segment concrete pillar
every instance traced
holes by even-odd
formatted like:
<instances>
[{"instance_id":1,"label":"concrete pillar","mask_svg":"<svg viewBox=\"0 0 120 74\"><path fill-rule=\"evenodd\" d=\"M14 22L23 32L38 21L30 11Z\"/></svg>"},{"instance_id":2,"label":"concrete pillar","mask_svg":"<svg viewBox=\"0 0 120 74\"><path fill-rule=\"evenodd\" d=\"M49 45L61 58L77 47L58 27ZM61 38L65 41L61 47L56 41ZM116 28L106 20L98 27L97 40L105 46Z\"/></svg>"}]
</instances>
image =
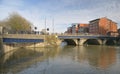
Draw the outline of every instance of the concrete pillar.
<instances>
[{"instance_id":1,"label":"concrete pillar","mask_svg":"<svg viewBox=\"0 0 120 74\"><path fill-rule=\"evenodd\" d=\"M104 41L100 39L97 39L100 45L104 45L103 41L104 43Z\"/></svg>"},{"instance_id":2,"label":"concrete pillar","mask_svg":"<svg viewBox=\"0 0 120 74\"><path fill-rule=\"evenodd\" d=\"M106 45L107 39L103 39L105 40L102 40L102 45Z\"/></svg>"},{"instance_id":3,"label":"concrete pillar","mask_svg":"<svg viewBox=\"0 0 120 74\"><path fill-rule=\"evenodd\" d=\"M81 39L77 39L76 43L79 47L80 40Z\"/></svg>"},{"instance_id":4,"label":"concrete pillar","mask_svg":"<svg viewBox=\"0 0 120 74\"><path fill-rule=\"evenodd\" d=\"M117 40L113 40L114 44L116 45L117 44Z\"/></svg>"},{"instance_id":5,"label":"concrete pillar","mask_svg":"<svg viewBox=\"0 0 120 74\"><path fill-rule=\"evenodd\" d=\"M79 45L83 45L86 40L87 42L87 39L82 38L81 40L80 38Z\"/></svg>"},{"instance_id":6,"label":"concrete pillar","mask_svg":"<svg viewBox=\"0 0 120 74\"><path fill-rule=\"evenodd\" d=\"M107 41L108 40L103 39L105 40L100 39L96 39L99 43L101 45L105 45Z\"/></svg>"}]
</instances>

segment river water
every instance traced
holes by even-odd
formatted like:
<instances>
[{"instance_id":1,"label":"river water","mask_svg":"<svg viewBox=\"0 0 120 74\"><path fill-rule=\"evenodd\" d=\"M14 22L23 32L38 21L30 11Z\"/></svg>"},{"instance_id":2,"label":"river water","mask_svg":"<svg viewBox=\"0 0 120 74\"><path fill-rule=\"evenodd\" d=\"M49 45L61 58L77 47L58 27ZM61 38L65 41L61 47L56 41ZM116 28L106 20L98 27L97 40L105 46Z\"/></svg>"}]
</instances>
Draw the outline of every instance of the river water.
<instances>
[{"instance_id":1,"label":"river water","mask_svg":"<svg viewBox=\"0 0 120 74\"><path fill-rule=\"evenodd\" d=\"M120 47L118 46L66 46L62 47L46 48L22 48L16 49L16 50L9 53L8 53L0 58L0 74L120 74Z\"/></svg>"}]
</instances>

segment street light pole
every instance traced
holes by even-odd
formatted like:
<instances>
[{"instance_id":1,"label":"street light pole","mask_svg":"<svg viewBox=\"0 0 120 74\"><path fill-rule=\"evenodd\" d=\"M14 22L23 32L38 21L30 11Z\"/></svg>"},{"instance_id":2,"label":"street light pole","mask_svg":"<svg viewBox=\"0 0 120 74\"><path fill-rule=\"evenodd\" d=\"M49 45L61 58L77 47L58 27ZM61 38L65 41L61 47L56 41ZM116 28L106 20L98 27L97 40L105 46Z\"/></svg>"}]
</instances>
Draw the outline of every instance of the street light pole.
<instances>
[{"instance_id":1,"label":"street light pole","mask_svg":"<svg viewBox=\"0 0 120 74\"><path fill-rule=\"evenodd\" d=\"M46 34L46 17L45 19L45 36Z\"/></svg>"},{"instance_id":2,"label":"street light pole","mask_svg":"<svg viewBox=\"0 0 120 74\"><path fill-rule=\"evenodd\" d=\"M53 35L54 33L54 17L52 21L53 31Z\"/></svg>"},{"instance_id":3,"label":"street light pole","mask_svg":"<svg viewBox=\"0 0 120 74\"><path fill-rule=\"evenodd\" d=\"M46 16L45 18L45 22L44 26L45 24L45 29L44 40L44 48L46 45Z\"/></svg>"}]
</instances>

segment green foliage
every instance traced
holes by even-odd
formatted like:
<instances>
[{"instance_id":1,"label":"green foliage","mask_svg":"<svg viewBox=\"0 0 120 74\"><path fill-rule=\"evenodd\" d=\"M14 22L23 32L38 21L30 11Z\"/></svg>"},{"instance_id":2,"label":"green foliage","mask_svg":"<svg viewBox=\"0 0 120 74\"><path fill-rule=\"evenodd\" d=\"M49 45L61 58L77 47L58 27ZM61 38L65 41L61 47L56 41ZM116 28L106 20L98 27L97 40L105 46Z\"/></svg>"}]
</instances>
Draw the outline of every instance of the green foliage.
<instances>
[{"instance_id":1,"label":"green foliage","mask_svg":"<svg viewBox=\"0 0 120 74\"><path fill-rule=\"evenodd\" d=\"M11 14L8 18L6 22L6 24L10 26L12 30L17 31L30 31L31 29L31 23L29 22L24 18L18 14L16 13L12 13L14 14Z\"/></svg>"},{"instance_id":2,"label":"green foliage","mask_svg":"<svg viewBox=\"0 0 120 74\"><path fill-rule=\"evenodd\" d=\"M26 32L31 32L31 28L32 24L24 18L17 13L14 13L10 14L8 18L2 21L0 21L0 26L3 26L4 27L6 32L12 32L17 33L23 31L24 32L28 31Z\"/></svg>"},{"instance_id":3,"label":"green foliage","mask_svg":"<svg viewBox=\"0 0 120 74\"><path fill-rule=\"evenodd\" d=\"M56 35L46 35L45 38L45 42L50 45L53 46L57 46L58 38L57 40Z\"/></svg>"}]
</instances>

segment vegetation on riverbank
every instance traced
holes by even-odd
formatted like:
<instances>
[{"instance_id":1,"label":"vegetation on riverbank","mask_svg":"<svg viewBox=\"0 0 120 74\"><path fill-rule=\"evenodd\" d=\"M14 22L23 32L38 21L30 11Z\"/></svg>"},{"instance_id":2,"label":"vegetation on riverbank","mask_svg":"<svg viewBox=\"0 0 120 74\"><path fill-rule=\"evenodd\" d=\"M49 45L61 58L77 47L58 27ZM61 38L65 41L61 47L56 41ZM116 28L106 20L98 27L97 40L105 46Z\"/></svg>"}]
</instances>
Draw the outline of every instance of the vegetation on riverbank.
<instances>
[{"instance_id":1,"label":"vegetation on riverbank","mask_svg":"<svg viewBox=\"0 0 120 74\"><path fill-rule=\"evenodd\" d=\"M45 46L48 47L52 47L60 45L59 44L59 40L56 35L45 35Z\"/></svg>"}]
</instances>

